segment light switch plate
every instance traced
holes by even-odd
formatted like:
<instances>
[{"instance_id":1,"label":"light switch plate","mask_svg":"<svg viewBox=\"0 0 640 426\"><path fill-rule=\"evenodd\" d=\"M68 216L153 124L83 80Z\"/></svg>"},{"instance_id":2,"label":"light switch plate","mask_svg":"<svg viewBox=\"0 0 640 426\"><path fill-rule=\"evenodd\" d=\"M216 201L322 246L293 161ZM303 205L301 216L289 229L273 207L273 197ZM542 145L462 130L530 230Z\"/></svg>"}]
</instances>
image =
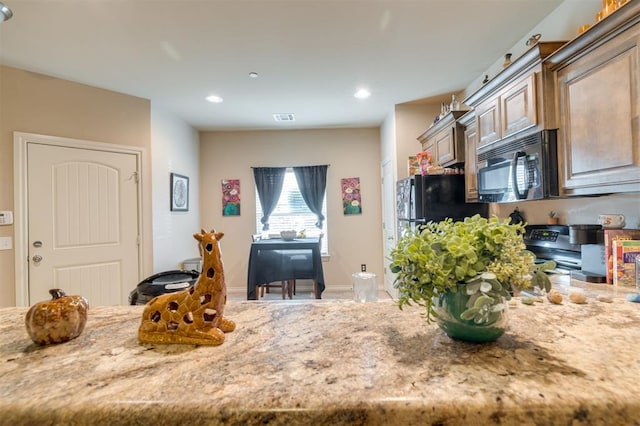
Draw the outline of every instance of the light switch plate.
<instances>
[{"instance_id":1,"label":"light switch plate","mask_svg":"<svg viewBox=\"0 0 640 426\"><path fill-rule=\"evenodd\" d=\"M13 212L11 211L0 211L0 225L12 225L13 223Z\"/></svg>"},{"instance_id":2,"label":"light switch plate","mask_svg":"<svg viewBox=\"0 0 640 426\"><path fill-rule=\"evenodd\" d=\"M12 249L12 237L8 236L10 237L0 237L0 250L8 250Z\"/></svg>"}]
</instances>

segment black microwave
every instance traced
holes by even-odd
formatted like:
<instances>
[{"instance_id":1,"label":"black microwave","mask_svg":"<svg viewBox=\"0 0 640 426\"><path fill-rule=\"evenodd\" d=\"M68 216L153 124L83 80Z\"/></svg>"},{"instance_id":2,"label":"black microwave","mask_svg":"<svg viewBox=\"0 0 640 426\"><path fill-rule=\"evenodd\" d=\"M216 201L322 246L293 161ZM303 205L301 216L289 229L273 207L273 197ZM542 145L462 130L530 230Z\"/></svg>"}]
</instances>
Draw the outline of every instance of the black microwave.
<instances>
[{"instance_id":1,"label":"black microwave","mask_svg":"<svg viewBox=\"0 0 640 426\"><path fill-rule=\"evenodd\" d=\"M478 187L479 201L496 203L543 199L559 195L558 180L557 139L557 129L537 131L537 132L484 147L478 150Z\"/></svg>"}]
</instances>

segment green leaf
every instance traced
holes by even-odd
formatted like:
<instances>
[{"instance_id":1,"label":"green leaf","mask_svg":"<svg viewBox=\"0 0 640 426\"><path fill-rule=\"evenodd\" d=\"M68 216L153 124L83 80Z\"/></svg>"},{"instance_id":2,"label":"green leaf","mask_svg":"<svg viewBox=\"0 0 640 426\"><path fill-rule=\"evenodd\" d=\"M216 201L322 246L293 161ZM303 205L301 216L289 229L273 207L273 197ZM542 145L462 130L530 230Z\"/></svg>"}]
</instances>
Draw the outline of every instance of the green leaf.
<instances>
[{"instance_id":1,"label":"green leaf","mask_svg":"<svg viewBox=\"0 0 640 426\"><path fill-rule=\"evenodd\" d=\"M474 307L471 308L461 313L460 318L463 320L470 320L474 318L480 311L480 308Z\"/></svg>"},{"instance_id":2,"label":"green leaf","mask_svg":"<svg viewBox=\"0 0 640 426\"><path fill-rule=\"evenodd\" d=\"M467 295L472 295L478 292L478 291L481 287L481 283L479 282L475 282L466 285L466 291L465 291Z\"/></svg>"},{"instance_id":3,"label":"green leaf","mask_svg":"<svg viewBox=\"0 0 640 426\"><path fill-rule=\"evenodd\" d=\"M483 294L478 292L471 296L465 305L468 308L474 307L476 300Z\"/></svg>"},{"instance_id":4,"label":"green leaf","mask_svg":"<svg viewBox=\"0 0 640 426\"><path fill-rule=\"evenodd\" d=\"M475 301L474 306L479 308L486 304L490 304L493 303L494 299L486 295L482 295Z\"/></svg>"}]
</instances>

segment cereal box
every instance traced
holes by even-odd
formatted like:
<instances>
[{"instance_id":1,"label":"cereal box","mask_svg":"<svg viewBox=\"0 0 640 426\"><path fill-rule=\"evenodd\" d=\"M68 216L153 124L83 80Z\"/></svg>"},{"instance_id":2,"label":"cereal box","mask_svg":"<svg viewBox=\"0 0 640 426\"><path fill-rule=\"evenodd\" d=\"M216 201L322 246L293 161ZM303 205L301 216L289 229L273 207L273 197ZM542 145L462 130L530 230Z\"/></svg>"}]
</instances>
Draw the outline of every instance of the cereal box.
<instances>
[{"instance_id":1,"label":"cereal box","mask_svg":"<svg viewBox=\"0 0 640 426\"><path fill-rule=\"evenodd\" d=\"M636 257L640 257L640 240L613 240L613 282L614 286L631 287L635 286L635 261Z\"/></svg>"},{"instance_id":2,"label":"cereal box","mask_svg":"<svg viewBox=\"0 0 640 426\"><path fill-rule=\"evenodd\" d=\"M613 284L613 276L612 272L613 268L613 240L640 240L640 229L605 229L604 232L605 257L606 269L606 282L609 284Z\"/></svg>"}]
</instances>

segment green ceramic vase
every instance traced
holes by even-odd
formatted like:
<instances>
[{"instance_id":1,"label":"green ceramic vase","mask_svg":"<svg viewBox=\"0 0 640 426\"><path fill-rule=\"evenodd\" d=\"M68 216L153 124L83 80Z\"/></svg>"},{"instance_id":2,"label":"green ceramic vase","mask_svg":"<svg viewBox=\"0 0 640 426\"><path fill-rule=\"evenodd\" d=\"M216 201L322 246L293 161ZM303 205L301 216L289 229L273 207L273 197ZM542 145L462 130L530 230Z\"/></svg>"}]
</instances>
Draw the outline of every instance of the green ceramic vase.
<instances>
[{"instance_id":1,"label":"green ceramic vase","mask_svg":"<svg viewBox=\"0 0 640 426\"><path fill-rule=\"evenodd\" d=\"M503 296L493 297L490 303L480 304L478 309L470 310L477 298L466 294L463 287L457 292L447 292L433 298L434 308L437 315L437 322L440 328L452 339L474 342L489 342L494 341L504 334L508 323L508 305Z\"/></svg>"}]
</instances>

